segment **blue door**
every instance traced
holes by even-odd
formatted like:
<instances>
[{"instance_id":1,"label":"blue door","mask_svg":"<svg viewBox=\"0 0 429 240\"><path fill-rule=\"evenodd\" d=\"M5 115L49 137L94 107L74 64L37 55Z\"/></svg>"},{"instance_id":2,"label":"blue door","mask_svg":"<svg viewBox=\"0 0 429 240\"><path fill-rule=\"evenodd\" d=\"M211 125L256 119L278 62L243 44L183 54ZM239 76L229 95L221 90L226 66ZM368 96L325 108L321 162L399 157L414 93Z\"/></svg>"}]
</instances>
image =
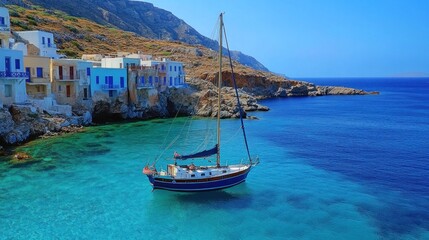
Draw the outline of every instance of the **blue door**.
<instances>
[{"instance_id":1,"label":"blue door","mask_svg":"<svg viewBox=\"0 0 429 240\"><path fill-rule=\"evenodd\" d=\"M113 88L113 76L109 76L109 88Z\"/></svg>"}]
</instances>

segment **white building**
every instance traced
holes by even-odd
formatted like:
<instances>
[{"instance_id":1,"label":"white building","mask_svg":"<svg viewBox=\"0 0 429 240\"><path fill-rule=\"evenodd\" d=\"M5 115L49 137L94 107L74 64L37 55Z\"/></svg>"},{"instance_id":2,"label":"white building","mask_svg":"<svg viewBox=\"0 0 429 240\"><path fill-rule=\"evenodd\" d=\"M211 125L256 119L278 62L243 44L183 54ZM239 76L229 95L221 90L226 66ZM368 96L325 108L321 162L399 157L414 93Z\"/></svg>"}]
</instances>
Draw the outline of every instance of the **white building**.
<instances>
[{"instance_id":1,"label":"white building","mask_svg":"<svg viewBox=\"0 0 429 240\"><path fill-rule=\"evenodd\" d=\"M21 103L27 100L26 89L26 84L27 74L25 71L23 63L23 55L22 51L15 50L11 49L10 39L11 35L10 30L10 18L8 10L5 8L0 7L0 40L1 44L0 49L0 103L4 104Z\"/></svg>"},{"instance_id":2,"label":"white building","mask_svg":"<svg viewBox=\"0 0 429 240\"><path fill-rule=\"evenodd\" d=\"M106 57L108 58L103 58L101 61L101 67L104 68L123 68L139 66L141 65L141 59L139 58L118 57Z\"/></svg>"},{"instance_id":3,"label":"white building","mask_svg":"<svg viewBox=\"0 0 429 240\"><path fill-rule=\"evenodd\" d=\"M175 87L183 85L185 82L185 72L183 68L183 64L182 62L172 61L168 59L164 58L161 61L157 60L142 60L141 63L142 66L153 67L157 69L161 85L166 85L170 87Z\"/></svg>"},{"instance_id":4,"label":"white building","mask_svg":"<svg viewBox=\"0 0 429 240\"><path fill-rule=\"evenodd\" d=\"M32 44L39 49L39 56L49 57L53 59L57 59L60 57L57 53L57 47L55 43L54 42L54 38L52 33L36 30L34 31L17 31L16 33L21 37L26 40L31 44Z\"/></svg>"},{"instance_id":5,"label":"white building","mask_svg":"<svg viewBox=\"0 0 429 240\"><path fill-rule=\"evenodd\" d=\"M98 93L104 94L112 98L119 96L124 93L127 89L127 70L124 68L108 68L102 67L104 68L93 68L91 75L91 95L94 96Z\"/></svg>"}]
</instances>

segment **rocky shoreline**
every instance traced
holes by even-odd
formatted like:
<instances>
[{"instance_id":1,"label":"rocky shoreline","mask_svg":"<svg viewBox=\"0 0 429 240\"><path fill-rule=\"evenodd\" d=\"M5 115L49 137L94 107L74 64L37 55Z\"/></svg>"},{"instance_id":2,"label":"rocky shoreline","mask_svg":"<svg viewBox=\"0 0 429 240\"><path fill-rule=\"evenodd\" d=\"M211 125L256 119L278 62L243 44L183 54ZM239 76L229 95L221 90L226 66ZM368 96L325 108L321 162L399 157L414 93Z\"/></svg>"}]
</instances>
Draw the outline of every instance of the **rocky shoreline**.
<instances>
[{"instance_id":1,"label":"rocky shoreline","mask_svg":"<svg viewBox=\"0 0 429 240\"><path fill-rule=\"evenodd\" d=\"M7 155L12 154L5 147L16 146L37 138L55 136L62 134L83 131L84 127L96 124L131 119L143 120L148 119L173 117L177 115L184 116L195 115L203 117L215 117L217 113L217 95L216 86L209 81L198 79L188 79L186 88L152 89L147 91L143 99L138 105L134 104L130 105L126 103L127 96L121 96L115 99L97 96L93 96L93 103L85 106L76 104L73 108L73 116L67 116L49 113L32 105L13 105L0 108L0 154ZM265 88L243 86L239 91L240 100L244 110L244 117L253 118L247 114L253 111L269 111L268 107L258 104L257 100L278 97L322 96L327 95L354 95L377 94L376 92L369 93L351 88L318 86L305 82L288 80L280 82L273 82ZM235 95L235 90L230 87L222 87L221 118L239 118L239 113Z\"/></svg>"}]
</instances>

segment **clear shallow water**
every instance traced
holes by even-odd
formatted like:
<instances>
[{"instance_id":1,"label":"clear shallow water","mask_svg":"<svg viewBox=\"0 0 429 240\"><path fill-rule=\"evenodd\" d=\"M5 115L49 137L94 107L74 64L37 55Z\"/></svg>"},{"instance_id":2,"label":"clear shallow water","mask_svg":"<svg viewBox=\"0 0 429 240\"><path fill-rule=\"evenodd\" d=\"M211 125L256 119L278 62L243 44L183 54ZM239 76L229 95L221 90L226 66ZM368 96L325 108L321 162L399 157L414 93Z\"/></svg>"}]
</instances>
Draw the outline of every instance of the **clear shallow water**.
<instances>
[{"instance_id":1,"label":"clear shallow water","mask_svg":"<svg viewBox=\"0 0 429 240\"><path fill-rule=\"evenodd\" d=\"M6 160L0 162L0 239L47 239L51 238L72 239L144 239L148 238L163 239L334 239L429 239L429 164L429 93L429 79L308 79L319 84L338 85L381 91L379 96L336 96L270 100L263 102L273 110L263 113L252 113L261 119L246 122L252 154L260 155L262 163L253 170L244 184L222 191L192 194L157 191L152 192L146 177L140 173L148 159L153 159L176 134L182 133L177 143L199 144L203 142L205 129L213 127L213 122L205 119L194 120L183 128L187 119L146 121L89 128L86 132L65 137L35 141L18 149L28 152L40 162L14 168ZM236 150L242 146L241 138L231 138L239 131L237 120L225 120L222 126L224 143L221 156L239 160L246 155ZM179 149L168 149L162 159L170 157L175 150L184 152L188 149L179 144ZM194 140L187 139L187 135L196 136Z\"/></svg>"}]
</instances>

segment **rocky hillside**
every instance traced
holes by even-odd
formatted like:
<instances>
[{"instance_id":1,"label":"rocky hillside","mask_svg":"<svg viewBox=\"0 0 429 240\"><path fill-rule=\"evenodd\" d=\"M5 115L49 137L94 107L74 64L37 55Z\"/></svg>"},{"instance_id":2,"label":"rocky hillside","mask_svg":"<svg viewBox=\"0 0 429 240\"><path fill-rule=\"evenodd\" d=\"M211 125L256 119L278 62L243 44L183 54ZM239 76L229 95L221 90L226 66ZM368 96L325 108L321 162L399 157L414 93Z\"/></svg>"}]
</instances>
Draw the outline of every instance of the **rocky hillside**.
<instances>
[{"instance_id":1,"label":"rocky hillside","mask_svg":"<svg viewBox=\"0 0 429 240\"><path fill-rule=\"evenodd\" d=\"M217 50L218 46L217 42L202 35L182 20L178 18L170 12L153 6L153 4L140 1L118 0L81 0L77 1L63 0L9 0L9 2L29 8L33 5L37 5L46 8L53 12L59 10L64 12L71 16L89 19L101 25L136 33L138 35L146 38L170 41L178 41L193 45L202 45L213 50ZM244 65L260 70L268 71L268 69L255 59L238 51L233 53L233 57Z\"/></svg>"},{"instance_id":2,"label":"rocky hillside","mask_svg":"<svg viewBox=\"0 0 429 240\"><path fill-rule=\"evenodd\" d=\"M150 39L139 36L134 33L106 27L86 19L73 17L63 12L36 7L29 9L14 5L8 5L10 12L13 31L26 30L44 30L54 33L56 43L62 53L70 57L79 58L82 54L99 53L109 54L119 51L135 52L140 51L146 54L150 54L156 57L165 57L184 62L188 80L192 78L213 81L217 78L217 52L201 45L196 46L176 41L174 42ZM247 92L255 95L258 99L281 96L307 96L333 94L364 94L364 92L351 89L345 89L338 91L325 87L318 87L309 83L291 80L269 72L254 70L235 61L233 63L238 86L242 88ZM223 60L224 66L224 86L232 86L232 77L227 57Z\"/></svg>"}]
</instances>

